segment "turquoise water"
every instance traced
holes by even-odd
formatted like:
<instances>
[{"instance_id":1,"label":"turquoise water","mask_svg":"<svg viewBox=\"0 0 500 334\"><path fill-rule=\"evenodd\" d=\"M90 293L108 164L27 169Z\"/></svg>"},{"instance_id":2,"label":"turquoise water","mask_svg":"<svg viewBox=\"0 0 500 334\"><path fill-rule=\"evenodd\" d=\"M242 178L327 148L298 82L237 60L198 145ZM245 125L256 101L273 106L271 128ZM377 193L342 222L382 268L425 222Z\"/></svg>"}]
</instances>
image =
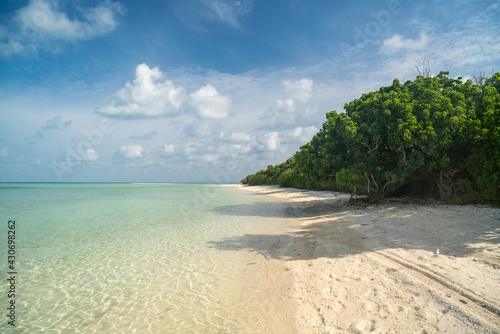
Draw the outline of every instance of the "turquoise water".
<instances>
[{"instance_id":1,"label":"turquoise water","mask_svg":"<svg viewBox=\"0 0 500 334\"><path fill-rule=\"evenodd\" d=\"M290 225L290 218L286 218L286 204L232 187L224 187L207 184L0 184L1 252L5 254L0 267L3 276L7 276L7 220L16 219L17 246L16 261L17 276L16 313L16 333L198 333L241 332L244 321L235 315L234 308L238 306L238 291L241 287L241 273L259 254L250 250L244 245L232 248L213 246L222 245L221 241L246 235L272 234ZM3 278L0 290L0 309L4 310L0 319L0 332L10 328L6 315L8 282ZM253 244L259 240L247 240Z\"/></svg>"}]
</instances>

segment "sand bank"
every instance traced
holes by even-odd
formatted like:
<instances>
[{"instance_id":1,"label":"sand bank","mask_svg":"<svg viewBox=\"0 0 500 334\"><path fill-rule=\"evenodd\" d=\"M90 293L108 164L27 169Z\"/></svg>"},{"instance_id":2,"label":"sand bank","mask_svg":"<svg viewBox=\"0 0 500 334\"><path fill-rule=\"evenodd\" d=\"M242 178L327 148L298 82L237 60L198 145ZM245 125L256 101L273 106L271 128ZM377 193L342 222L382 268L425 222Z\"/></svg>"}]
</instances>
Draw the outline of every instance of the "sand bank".
<instances>
[{"instance_id":1,"label":"sand bank","mask_svg":"<svg viewBox=\"0 0 500 334\"><path fill-rule=\"evenodd\" d=\"M284 298L290 297L295 315L294 329L299 333L500 333L500 209L478 206L454 206L431 202L424 204L407 204L396 202L373 205L349 205L349 195L337 193L308 191L273 187L240 187L245 190L264 195L276 196L286 200L301 221L293 230L280 236L272 236L274 240L279 240L275 249L255 249L281 265L282 271L293 276L291 291L282 292ZM277 273L280 269L274 268L271 272ZM276 327L272 332L280 332Z\"/></svg>"}]
</instances>

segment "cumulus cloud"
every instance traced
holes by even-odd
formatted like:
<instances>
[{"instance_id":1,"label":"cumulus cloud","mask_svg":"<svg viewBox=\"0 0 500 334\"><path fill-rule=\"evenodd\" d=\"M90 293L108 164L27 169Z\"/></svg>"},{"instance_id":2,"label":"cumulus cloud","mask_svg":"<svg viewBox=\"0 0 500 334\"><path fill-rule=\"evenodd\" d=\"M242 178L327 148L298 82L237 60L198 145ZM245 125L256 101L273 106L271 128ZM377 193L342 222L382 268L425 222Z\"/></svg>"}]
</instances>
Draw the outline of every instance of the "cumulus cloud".
<instances>
[{"instance_id":1,"label":"cumulus cloud","mask_svg":"<svg viewBox=\"0 0 500 334\"><path fill-rule=\"evenodd\" d=\"M175 139L163 145L156 150L162 164L168 164L170 169L183 170L187 166L203 168L228 168L226 163L231 162L238 168L260 168L266 164L279 162L291 156L302 145L311 139L318 130L317 126L300 126L289 129L277 131L257 130L252 132L224 130L205 137L201 140L187 137ZM176 166L184 166L179 168Z\"/></svg>"},{"instance_id":2,"label":"cumulus cloud","mask_svg":"<svg viewBox=\"0 0 500 334\"><path fill-rule=\"evenodd\" d=\"M292 129L279 131L257 132L249 143L252 147L251 152L258 154L262 152L275 153L292 152L297 150L302 145L308 142L318 132L318 128L314 125L303 127L299 126ZM244 147L244 145L238 145L238 147Z\"/></svg>"},{"instance_id":3,"label":"cumulus cloud","mask_svg":"<svg viewBox=\"0 0 500 334\"><path fill-rule=\"evenodd\" d=\"M250 140L250 135L244 132L234 132L230 135L229 140L231 142L238 143L251 141Z\"/></svg>"},{"instance_id":4,"label":"cumulus cloud","mask_svg":"<svg viewBox=\"0 0 500 334\"><path fill-rule=\"evenodd\" d=\"M185 126L183 132L187 137L197 138L218 137L222 131L222 125L220 122L208 121L199 121L191 123Z\"/></svg>"},{"instance_id":5,"label":"cumulus cloud","mask_svg":"<svg viewBox=\"0 0 500 334\"><path fill-rule=\"evenodd\" d=\"M142 157L143 155L143 147L140 145L123 145L119 147L119 148L115 153L114 158L117 159L137 159Z\"/></svg>"},{"instance_id":6,"label":"cumulus cloud","mask_svg":"<svg viewBox=\"0 0 500 334\"><path fill-rule=\"evenodd\" d=\"M265 143L267 150L272 151L276 150L278 147L280 143L280 141L279 136L277 132L270 132L265 135Z\"/></svg>"},{"instance_id":7,"label":"cumulus cloud","mask_svg":"<svg viewBox=\"0 0 500 334\"><path fill-rule=\"evenodd\" d=\"M154 151L158 152L159 157L168 158L170 162L175 162L201 159L201 156L214 152L213 147L207 141L203 143L199 142L183 140L174 140L168 143L167 143L160 147L159 151L155 149Z\"/></svg>"},{"instance_id":8,"label":"cumulus cloud","mask_svg":"<svg viewBox=\"0 0 500 334\"><path fill-rule=\"evenodd\" d=\"M93 149L87 149L82 157L82 159L89 162L94 161L98 159L98 153Z\"/></svg>"},{"instance_id":9,"label":"cumulus cloud","mask_svg":"<svg viewBox=\"0 0 500 334\"><path fill-rule=\"evenodd\" d=\"M295 100L290 98L291 99L276 99L276 104L275 104L278 111L279 111L291 114L292 113L295 111Z\"/></svg>"},{"instance_id":10,"label":"cumulus cloud","mask_svg":"<svg viewBox=\"0 0 500 334\"><path fill-rule=\"evenodd\" d=\"M175 145L171 144L164 144L164 148L162 153L165 155L171 155L175 153L176 149Z\"/></svg>"},{"instance_id":11,"label":"cumulus cloud","mask_svg":"<svg viewBox=\"0 0 500 334\"><path fill-rule=\"evenodd\" d=\"M404 39L401 35L397 34L393 35L391 38L384 40L383 44L380 50L380 54L391 54L395 52L404 51L416 51L421 50L425 48L429 39L424 33L421 33L419 39Z\"/></svg>"},{"instance_id":12,"label":"cumulus cloud","mask_svg":"<svg viewBox=\"0 0 500 334\"><path fill-rule=\"evenodd\" d=\"M61 116L56 116L46 121L46 125L42 127L42 129L49 130L59 130L66 129L72 122L71 120L65 121L63 122Z\"/></svg>"},{"instance_id":13,"label":"cumulus cloud","mask_svg":"<svg viewBox=\"0 0 500 334\"><path fill-rule=\"evenodd\" d=\"M26 52L35 52L40 49L57 50L53 47L56 42L76 42L80 40L86 40L112 31L119 25L118 18L126 12L120 3L107 1L95 7L85 10L81 9L77 10L73 18L69 17L67 13L61 10L58 0L31 0L28 4L17 11L5 25L0 25L0 54L5 57Z\"/></svg>"},{"instance_id":14,"label":"cumulus cloud","mask_svg":"<svg viewBox=\"0 0 500 334\"><path fill-rule=\"evenodd\" d=\"M292 138L293 142L297 143L300 145L304 144L312 139L312 138L319 130L316 126L312 125L311 126L305 127L297 127L291 132L289 136Z\"/></svg>"},{"instance_id":15,"label":"cumulus cloud","mask_svg":"<svg viewBox=\"0 0 500 334\"><path fill-rule=\"evenodd\" d=\"M140 117L177 116L181 111L181 107L187 99L186 93L182 87L178 88L169 80L163 80L163 73L157 68L151 68L144 63L137 66L133 83L127 82L124 88L107 97L105 104L97 109L97 112L110 117Z\"/></svg>"},{"instance_id":16,"label":"cumulus cloud","mask_svg":"<svg viewBox=\"0 0 500 334\"><path fill-rule=\"evenodd\" d=\"M229 97L225 96L221 96L214 87L210 85L204 86L194 93L190 95L192 104L197 114L200 118L217 119L222 119L228 117L231 106L231 101Z\"/></svg>"},{"instance_id":17,"label":"cumulus cloud","mask_svg":"<svg viewBox=\"0 0 500 334\"><path fill-rule=\"evenodd\" d=\"M257 141L257 145L256 150L259 151L274 151L278 149L280 142L279 134L276 130L271 132L267 132L258 134Z\"/></svg>"},{"instance_id":18,"label":"cumulus cloud","mask_svg":"<svg viewBox=\"0 0 500 334\"><path fill-rule=\"evenodd\" d=\"M312 111L307 105L307 102L311 99L313 92L313 85L314 83L312 79L304 78L296 81L286 80L282 82L284 93L282 97L276 98L274 106L264 114L263 118L273 127L279 127L292 125L304 117Z\"/></svg>"},{"instance_id":19,"label":"cumulus cloud","mask_svg":"<svg viewBox=\"0 0 500 334\"><path fill-rule=\"evenodd\" d=\"M312 94L313 84L313 80L307 78L303 78L303 79L296 81L285 80L282 84L283 84L285 92L290 96L291 96L295 99L300 102L307 102L311 98Z\"/></svg>"},{"instance_id":20,"label":"cumulus cloud","mask_svg":"<svg viewBox=\"0 0 500 334\"><path fill-rule=\"evenodd\" d=\"M237 159L241 155L247 155L252 153L256 150L253 149L252 145L248 144L243 145L241 144L232 144L232 146L231 144L226 152L230 157L232 159Z\"/></svg>"},{"instance_id":21,"label":"cumulus cloud","mask_svg":"<svg viewBox=\"0 0 500 334\"><path fill-rule=\"evenodd\" d=\"M107 97L106 102L95 111L108 117L131 118L176 117L183 112L194 111L199 118L214 119L220 119L228 117L231 106L231 101L229 97L220 95L214 87L210 85L204 86L192 94L188 95L183 87L176 87L172 81L165 79L164 75L157 67L151 68L144 63L137 66L135 73L135 78L132 83L127 82L124 88L113 94Z\"/></svg>"}]
</instances>

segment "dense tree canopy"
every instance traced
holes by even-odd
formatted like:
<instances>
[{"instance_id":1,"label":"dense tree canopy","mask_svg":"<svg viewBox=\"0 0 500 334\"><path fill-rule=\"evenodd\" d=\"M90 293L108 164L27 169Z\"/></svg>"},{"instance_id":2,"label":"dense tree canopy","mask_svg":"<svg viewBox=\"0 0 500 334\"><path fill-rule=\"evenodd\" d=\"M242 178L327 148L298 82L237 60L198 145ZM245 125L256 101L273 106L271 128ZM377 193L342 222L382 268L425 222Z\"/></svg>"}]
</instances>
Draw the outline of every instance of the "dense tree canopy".
<instances>
[{"instance_id":1,"label":"dense tree canopy","mask_svg":"<svg viewBox=\"0 0 500 334\"><path fill-rule=\"evenodd\" d=\"M271 166L243 179L242 183L251 185L268 184L320 190L338 190L349 191L354 194L366 194L375 199L393 194L404 189L435 196L445 200L452 198L457 202L477 201L500 202L500 72L489 78L479 78L476 83L448 77L449 72L442 72L434 77L419 76L413 81L409 80L402 85L396 78L392 85L367 94L345 105L345 113L329 112L321 130L291 158L279 165Z\"/></svg>"}]
</instances>

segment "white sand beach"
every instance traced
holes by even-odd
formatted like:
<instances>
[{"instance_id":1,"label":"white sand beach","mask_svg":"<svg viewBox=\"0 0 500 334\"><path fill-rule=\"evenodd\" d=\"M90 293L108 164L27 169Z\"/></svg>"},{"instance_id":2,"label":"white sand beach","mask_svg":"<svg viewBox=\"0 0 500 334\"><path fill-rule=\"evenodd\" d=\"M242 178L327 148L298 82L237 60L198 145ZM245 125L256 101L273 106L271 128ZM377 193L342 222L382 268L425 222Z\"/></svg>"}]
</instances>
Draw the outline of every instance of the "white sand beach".
<instances>
[{"instance_id":1,"label":"white sand beach","mask_svg":"<svg viewBox=\"0 0 500 334\"><path fill-rule=\"evenodd\" d=\"M270 261L265 270L270 279L292 280L286 291L280 291L278 285L260 294L279 292L288 305L279 315L279 322L288 324L287 332L308 333L494 333L500 331L500 209L483 206L454 206L432 201L418 204L400 200L379 204L350 204L348 194L311 191L274 187L258 187L238 186L244 190L267 196L275 196L287 200L300 222L293 230L280 236L277 248L265 254ZM295 312L294 320L286 318L285 312ZM269 332L283 332L278 325Z\"/></svg>"}]
</instances>

